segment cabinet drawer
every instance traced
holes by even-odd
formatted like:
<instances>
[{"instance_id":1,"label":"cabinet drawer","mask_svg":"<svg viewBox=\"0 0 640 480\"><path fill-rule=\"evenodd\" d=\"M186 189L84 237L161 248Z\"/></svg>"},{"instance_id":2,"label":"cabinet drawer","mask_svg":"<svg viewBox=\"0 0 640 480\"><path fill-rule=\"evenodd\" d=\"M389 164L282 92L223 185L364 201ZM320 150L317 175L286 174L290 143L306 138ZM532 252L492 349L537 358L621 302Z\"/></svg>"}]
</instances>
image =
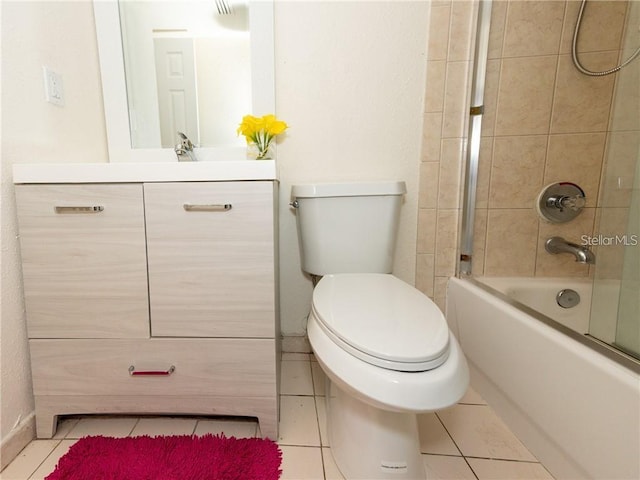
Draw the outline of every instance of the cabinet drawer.
<instances>
[{"instance_id":1,"label":"cabinet drawer","mask_svg":"<svg viewBox=\"0 0 640 480\"><path fill-rule=\"evenodd\" d=\"M34 395L157 395L170 396L174 395L276 397L275 356L274 340L260 339L157 339L135 340L108 339L103 340L30 340ZM173 366L175 370L170 374L131 375L130 369L133 365L136 373L155 372L167 372Z\"/></svg>"},{"instance_id":2,"label":"cabinet drawer","mask_svg":"<svg viewBox=\"0 0 640 480\"><path fill-rule=\"evenodd\" d=\"M151 332L152 336L227 337L249 337L274 338L275 299L274 242L274 188L272 182L213 182L183 183L157 183L144 185L147 229Z\"/></svg>"},{"instance_id":3,"label":"cabinet drawer","mask_svg":"<svg viewBox=\"0 0 640 480\"><path fill-rule=\"evenodd\" d=\"M79 338L148 337L149 330L144 216L141 184L111 184L107 185L17 185L16 190L28 331L30 338Z\"/></svg>"}]
</instances>

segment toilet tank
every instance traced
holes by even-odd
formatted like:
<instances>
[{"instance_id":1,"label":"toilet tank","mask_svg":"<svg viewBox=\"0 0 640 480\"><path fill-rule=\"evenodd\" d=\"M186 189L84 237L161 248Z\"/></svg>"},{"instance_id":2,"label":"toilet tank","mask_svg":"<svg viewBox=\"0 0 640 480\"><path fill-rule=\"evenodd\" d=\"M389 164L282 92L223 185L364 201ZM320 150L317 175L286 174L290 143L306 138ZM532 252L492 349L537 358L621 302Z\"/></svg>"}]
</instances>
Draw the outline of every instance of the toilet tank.
<instances>
[{"instance_id":1,"label":"toilet tank","mask_svg":"<svg viewBox=\"0 0 640 480\"><path fill-rule=\"evenodd\" d=\"M297 210L297 223L301 254L302 269L308 273L318 275L341 273L391 273L402 197L406 192L405 182L395 182L322 184L293 185L292 190L292 199Z\"/></svg>"}]
</instances>

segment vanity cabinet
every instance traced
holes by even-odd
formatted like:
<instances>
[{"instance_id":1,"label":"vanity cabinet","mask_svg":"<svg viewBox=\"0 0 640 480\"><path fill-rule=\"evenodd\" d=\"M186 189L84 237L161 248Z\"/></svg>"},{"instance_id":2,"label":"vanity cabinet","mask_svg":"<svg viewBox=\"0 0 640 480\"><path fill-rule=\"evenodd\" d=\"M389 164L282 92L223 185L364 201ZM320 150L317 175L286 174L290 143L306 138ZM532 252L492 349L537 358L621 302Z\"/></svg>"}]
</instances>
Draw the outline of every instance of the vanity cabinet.
<instances>
[{"instance_id":1,"label":"vanity cabinet","mask_svg":"<svg viewBox=\"0 0 640 480\"><path fill-rule=\"evenodd\" d=\"M257 417L263 437L277 438L278 403L274 201L276 197L275 181L229 181L221 182L153 182L96 184L16 184L26 311L38 438L49 438L55 433L57 415L92 413L236 415Z\"/></svg>"}]
</instances>

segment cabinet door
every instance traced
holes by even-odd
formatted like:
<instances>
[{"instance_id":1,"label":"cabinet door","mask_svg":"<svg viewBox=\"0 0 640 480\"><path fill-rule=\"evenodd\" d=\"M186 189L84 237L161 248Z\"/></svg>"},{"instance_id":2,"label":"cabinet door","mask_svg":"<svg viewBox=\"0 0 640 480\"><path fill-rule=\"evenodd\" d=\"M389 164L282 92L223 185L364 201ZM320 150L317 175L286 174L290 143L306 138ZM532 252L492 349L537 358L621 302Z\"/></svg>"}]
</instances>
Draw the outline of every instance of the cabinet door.
<instances>
[{"instance_id":1,"label":"cabinet door","mask_svg":"<svg viewBox=\"0 0 640 480\"><path fill-rule=\"evenodd\" d=\"M148 337L149 331L143 202L141 184L113 184L109 185L17 185L16 191L28 332L30 338L105 338Z\"/></svg>"},{"instance_id":2,"label":"cabinet door","mask_svg":"<svg viewBox=\"0 0 640 480\"><path fill-rule=\"evenodd\" d=\"M252 337L273 338L275 311L273 184L269 182L250 182L158 183L144 185L147 232L151 329L152 336L222 337Z\"/></svg>"}]
</instances>

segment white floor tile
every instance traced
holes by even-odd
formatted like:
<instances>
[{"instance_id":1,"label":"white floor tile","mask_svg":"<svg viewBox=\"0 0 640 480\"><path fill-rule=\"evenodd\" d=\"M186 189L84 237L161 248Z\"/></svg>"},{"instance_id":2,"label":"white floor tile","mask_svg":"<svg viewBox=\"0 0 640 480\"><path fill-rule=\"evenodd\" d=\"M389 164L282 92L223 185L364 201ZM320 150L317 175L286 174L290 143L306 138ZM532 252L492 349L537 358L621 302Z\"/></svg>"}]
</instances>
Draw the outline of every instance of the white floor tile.
<instances>
[{"instance_id":1,"label":"white floor tile","mask_svg":"<svg viewBox=\"0 0 640 480\"><path fill-rule=\"evenodd\" d=\"M447 456L423 454L422 457L427 473L428 480L476 480L476 478L463 457Z\"/></svg>"},{"instance_id":2,"label":"white floor tile","mask_svg":"<svg viewBox=\"0 0 640 480\"><path fill-rule=\"evenodd\" d=\"M326 403L326 397L315 397L316 408L318 417L318 421L321 443L322 446L329 446L328 431L327 426Z\"/></svg>"},{"instance_id":3,"label":"white floor tile","mask_svg":"<svg viewBox=\"0 0 640 480\"><path fill-rule=\"evenodd\" d=\"M334 459L330 448L322 448L322 455L325 474L325 480L344 480L344 477L337 466Z\"/></svg>"},{"instance_id":4,"label":"white floor tile","mask_svg":"<svg viewBox=\"0 0 640 480\"><path fill-rule=\"evenodd\" d=\"M419 431L421 452L424 453L446 455L454 455L461 456L460 452L435 413L424 414L418 415L418 425Z\"/></svg>"},{"instance_id":5,"label":"white floor tile","mask_svg":"<svg viewBox=\"0 0 640 480\"><path fill-rule=\"evenodd\" d=\"M196 426L197 420L193 418L159 417L148 417L146 418L140 418L130 435L135 436L149 435L149 436L172 435L192 435Z\"/></svg>"},{"instance_id":6,"label":"white floor tile","mask_svg":"<svg viewBox=\"0 0 640 480\"><path fill-rule=\"evenodd\" d=\"M281 480L324 480L322 457L320 448L312 447L280 446L283 455Z\"/></svg>"},{"instance_id":7,"label":"white floor tile","mask_svg":"<svg viewBox=\"0 0 640 480\"><path fill-rule=\"evenodd\" d=\"M235 420L218 419L214 420L202 420L198 421L195 431L195 435L201 435L210 434L214 435L223 434L227 437L246 438L254 438L257 434L257 422L252 420Z\"/></svg>"},{"instance_id":8,"label":"white floor tile","mask_svg":"<svg viewBox=\"0 0 640 480\"><path fill-rule=\"evenodd\" d=\"M486 402L470 385L463 397L458 403L463 404L467 404L486 405Z\"/></svg>"},{"instance_id":9,"label":"white floor tile","mask_svg":"<svg viewBox=\"0 0 640 480\"><path fill-rule=\"evenodd\" d=\"M540 463L532 463L470 458L468 461L479 480L553 480L553 478L545 468Z\"/></svg>"},{"instance_id":10,"label":"white floor tile","mask_svg":"<svg viewBox=\"0 0 640 480\"><path fill-rule=\"evenodd\" d=\"M329 382L328 381L326 375L320 366L318 362L310 362L313 382L314 392L316 396L326 396L326 388Z\"/></svg>"},{"instance_id":11,"label":"white floor tile","mask_svg":"<svg viewBox=\"0 0 640 480\"><path fill-rule=\"evenodd\" d=\"M27 480L38 468L60 442L60 440L34 440L25 447L20 453L2 472L0 476L1 480Z\"/></svg>"},{"instance_id":12,"label":"white floor tile","mask_svg":"<svg viewBox=\"0 0 640 480\"><path fill-rule=\"evenodd\" d=\"M75 427L79 420L78 418L65 418L58 421L56 432L53 438L56 439L60 439L65 438L68 433Z\"/></svg>"},{"instance_id":13,"label":"white floor tile","mask_svg":"<svg viewBox=\"0 0 640 480\"><path fill-rule=\"evenodd\" d=\"M304 353L299 353L283 352L281 357L282 361L309 361L310 359L310 354Z\"/></svg>"},{"instance_id":14,"label":"white floor tile","mask_svg":"<svg viewBox=\"0 0 640 480\"><path fill-rule=\"evenodd\" d=\"M279 438L278 443L282 445L313 446L320 446L320 441L316 411L314 398L303 396L281 396L280 415Z\"/></svg>"},{"instance_id":15,"label":"white floor tile","mask_svg":"<svg viewBox=\"0 0 640 480\"><path fill-rule=\"evenodd\" d=\"M309 361L283 361L281 364L281 394L286 395L313 395L314 393L311 375L311 367Z\"/></svg>"},{"instance_id":16,"label":"white floor tile","mask_svg":"<svg viewBox=\"0 0 640 480\"><path fill-rule=\"evenodd\" d=\"M32 475L28 480L44 480L44 478L54 471L57 464L61 457L66 454L71 446L79 440L74 439L67 440L62 440L46 459Z\"/></svg>"},{"instance_id":17,"label":"white floor tile","mask_svg":"<svg viewBox=\"0 0 640 480\"><path fill-rule=\"evenodd\" d=\"M92 435L98 435L109 436L119 438L128 436L134 428L139 418L131 417L86 417L80 419L67 435L66 438L79 438Z\"/></svg>"},{"instance_id":18,"label":"white floor tile","mask_svg":"<svg viewBox=\"0 0 640 480\"><path fill-rule=\"evenodd\" d=\"M456 444L464 456L491 458L509 460L538 461L533 456L488 406L470 405L457 405L437 413Z\"/></svg>"}]
</instances>

